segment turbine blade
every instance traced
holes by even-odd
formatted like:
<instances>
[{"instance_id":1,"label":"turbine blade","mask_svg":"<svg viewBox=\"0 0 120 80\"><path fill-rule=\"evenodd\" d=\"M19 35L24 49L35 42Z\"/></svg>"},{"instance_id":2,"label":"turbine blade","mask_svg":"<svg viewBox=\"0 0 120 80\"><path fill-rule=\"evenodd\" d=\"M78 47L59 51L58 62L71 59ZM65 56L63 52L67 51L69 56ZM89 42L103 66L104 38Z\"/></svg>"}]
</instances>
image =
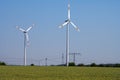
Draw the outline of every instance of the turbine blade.
<instances>
[{"instance_id":1,"label":"turbine blade","mask_svg":"<svg viewBox=\"0 0 120 80\"><path fill-rule=\"evenodd\" d=\"M72 22L70 22L77 31L80 31L78 27Z\"/></svg>"},{"instance_id":2,"label":"turbine blade","mask_svg":"<svg viewBox=\"0 0 120 80\"><path fill-rule=\"evenodd\" d=\"M60 26L59 27L59 28L63 28L64 26L68 24L68 21L64 23Z\"/></svg>"},{"instance_id":3,"label":"turbine blade","mask_svg":"<svg viewBox=\"0 0 120 80\"><path fill-rule=\"evenodd\" d=\"M26 30L27 33L30 29L31 31L32 26L30 27Z\"/></svg>"},{"instance_id":4,"label":"turbine blade","mask_svg":"<svg viewBox=\"0 0 120 80\"><path fill-rule=\"evenodd\" d=\"M70 20L70 4L68 4L68 20Z\"/></svg>"},{"instance_id":5,"label":"turbine blade","mask_svg":"<svg viewBox=\"0 0 120 80\"><path fill-rule=\"evenodd\" d=\"M29 42L29 38L28 33L25 33L26 38L26 42Z\"/></svg>"},{"instance_id":6,"label":"turbine blade","mask_svg":"<svg viewBox=\"0 0 120 80\"><path fill-rule=\"evenodd\" d=\"M25 30L21 28L20 29L17 25L16 28L23 32L25 31Z\"/></svg>"},{"instance_id":7,"label":"turbine blade","mask_svg":"<svg viewBox=\"0 0 120 80\"><path fill-rule=\"evenodd\" d=\"M29 38L28 33L25 33L26 41L26 46L29 46Z\"/></svg>"},{"instance_id":8,"label":"turbine blade","mask_svg":"<svg viewBox=\"0 0 120 80\"><path fill-rule=\"evenodd\" d=\"M31 29L34 25L34 24L25 31L28 32L29 30L31 30Z\"/></svg>"}]
</instances>

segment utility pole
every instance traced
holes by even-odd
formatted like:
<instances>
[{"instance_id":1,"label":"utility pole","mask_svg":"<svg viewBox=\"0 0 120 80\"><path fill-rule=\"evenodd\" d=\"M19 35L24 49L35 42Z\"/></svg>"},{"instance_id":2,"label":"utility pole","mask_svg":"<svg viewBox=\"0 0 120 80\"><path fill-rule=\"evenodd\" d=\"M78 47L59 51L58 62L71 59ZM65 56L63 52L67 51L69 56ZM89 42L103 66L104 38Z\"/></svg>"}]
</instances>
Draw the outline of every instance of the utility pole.
<instances>
[{"instance_id":1,"label":"utility pole","mask_svg":"<svg viewBox=\"0 0 120 80\"><path fill-rule=\"evenodd\" d=\"M49 59L45 58L45 66L47 66L47 60Z\"/></svg>"},{"instance_id":2,"label":"utility pole","mask_svg":"<svg viewBox=\"0 0 120 80\"><path fill-rule=\"evenodd\" d=\"M39 60L39 67L41 64L41 60Z\"/></svg>"},{"instance_id":3,"label":"utility pole","mask_svg":"<svg viewBox=\"0 0 120 80\"><path fill-rule=\"evenodd\" d=\"M62 66L64 63L64 53L62 53Z\"/></svg>"},{"instance_id":4,"label":"utility pole","mask_svg":"<svg viewBox=\"0 0 120 80\"><path fill-rule=\"evenodd\" d=\"M76 56L76 55L80 55L80 53L70 53L70 55L73 55L73 61L75 64L76 58L75 60Z\"/></svg>"}]
</instances>

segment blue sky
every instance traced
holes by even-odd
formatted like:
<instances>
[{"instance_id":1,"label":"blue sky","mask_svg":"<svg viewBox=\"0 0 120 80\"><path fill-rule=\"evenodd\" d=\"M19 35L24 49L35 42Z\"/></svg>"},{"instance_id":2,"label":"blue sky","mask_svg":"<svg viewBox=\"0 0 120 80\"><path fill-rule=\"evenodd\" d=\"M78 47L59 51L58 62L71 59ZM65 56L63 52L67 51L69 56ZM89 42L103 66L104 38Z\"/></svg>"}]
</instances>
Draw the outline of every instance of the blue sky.
<instances>
[{"instance_id":1,"label":"blue sky","mask_svg":"<svg viewBox=\"0 0 120 80\"><path fill-rule=\"evenodd\" d=\"M61 61L62 53L64 53L64 58L65 56L65 36L66 28L60 29L57 27L60 25L67 19L67 6L68 0L0 0L0 54L0 61L4 61L8 63L9 64L23 64L23 33L18 30L14 27L19 26L20 26L25 29L26 29L34 23L36 25L30 30L29 34L30 40L30 45L27 49L27 63L28 65L32 63L36 64L37 65L39 64L44 65L46 56L48 59L48 64L61 64L62 60ZM80 28L80 32L75 31L75 30L71 25L70 32L70 52L80 52L81 54L82 55L77 55L76 60L77 63L81 63L88 64L94 62L99 64L100 63L119 63L120 61L120 28L120 0L70 0L71 6L71 20ZM70 60L72 61L72 56L70 56Z\"/></svg>"}]
</instances>

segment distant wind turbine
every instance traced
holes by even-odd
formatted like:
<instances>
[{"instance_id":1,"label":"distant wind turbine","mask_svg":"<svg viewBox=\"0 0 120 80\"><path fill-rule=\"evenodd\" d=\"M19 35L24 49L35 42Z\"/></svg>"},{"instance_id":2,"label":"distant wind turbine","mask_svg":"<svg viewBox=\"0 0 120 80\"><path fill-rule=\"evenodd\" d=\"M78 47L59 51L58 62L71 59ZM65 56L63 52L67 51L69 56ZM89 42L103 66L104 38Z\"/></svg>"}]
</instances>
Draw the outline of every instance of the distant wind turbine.
<instances>
[{"instance_id":1,"label":"distant wind turbine","mask_svg":"<svg viewBox=\"0 0 120 80\"><path fill-rule=\"evenodd\" d=\"M70 13L70 4L68 2L68 19L66 20L65 21L61 26L58 27L60 28L64 28L62 27L66 26L66 66L69 66L69 27L70 23L77 31L80 31L78 27L71 21L70 16L71 18Z\"/></svg>"},{"instance_id":2,"label":"distant wind turbine","mask_svg":"<svg viewBox=\"0 0 120 80\"><path fill-rule=\"evenodd\" d=\"M26 49L29 42L28 30L29 32L34 25L33 23L33 26L30 27L26 30L23 29L17 26L15 27L18 29L23 32L24 36L24 66L26 66Z\"/></svg>"}]
</instances>

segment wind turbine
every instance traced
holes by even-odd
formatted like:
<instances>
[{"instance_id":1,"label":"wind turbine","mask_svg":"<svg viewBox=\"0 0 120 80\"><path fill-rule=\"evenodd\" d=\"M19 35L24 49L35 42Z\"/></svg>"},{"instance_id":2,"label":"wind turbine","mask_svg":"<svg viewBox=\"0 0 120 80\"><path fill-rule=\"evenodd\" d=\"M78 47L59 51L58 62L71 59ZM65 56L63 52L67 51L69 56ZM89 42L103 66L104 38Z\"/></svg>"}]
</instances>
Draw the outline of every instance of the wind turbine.
<instances>
[{"instance_id":1,"label":"wind turbine","mask_svg":"<svg viewBox=\"0 0 120 80\"><path fill-rule=\"evenodd\" d=\"M70 13L70 3L68 3L68 19L66 20L65 21L61 26L58 27L60 28L64 28L62 27L66 26L66 66L69 66L69 27L70 23L77 31L80 31L78 27L72 22L70 16L71 18Z\"/></svg>"},{"instance_id":2,"label":"wind turbine","mask_svg":"<svg viewBox=\"0 0 120 80\"><path fill-rule=\"evenodd\" d=\"M25 30L17 26L15 27L18 29L23 32L24 36L24 66L26 66L26 49L29 42L28 30L29 32L31 29L34 25L34 23L32 27L31 25L27 30Z\"/></svg>"}]
</instances>

